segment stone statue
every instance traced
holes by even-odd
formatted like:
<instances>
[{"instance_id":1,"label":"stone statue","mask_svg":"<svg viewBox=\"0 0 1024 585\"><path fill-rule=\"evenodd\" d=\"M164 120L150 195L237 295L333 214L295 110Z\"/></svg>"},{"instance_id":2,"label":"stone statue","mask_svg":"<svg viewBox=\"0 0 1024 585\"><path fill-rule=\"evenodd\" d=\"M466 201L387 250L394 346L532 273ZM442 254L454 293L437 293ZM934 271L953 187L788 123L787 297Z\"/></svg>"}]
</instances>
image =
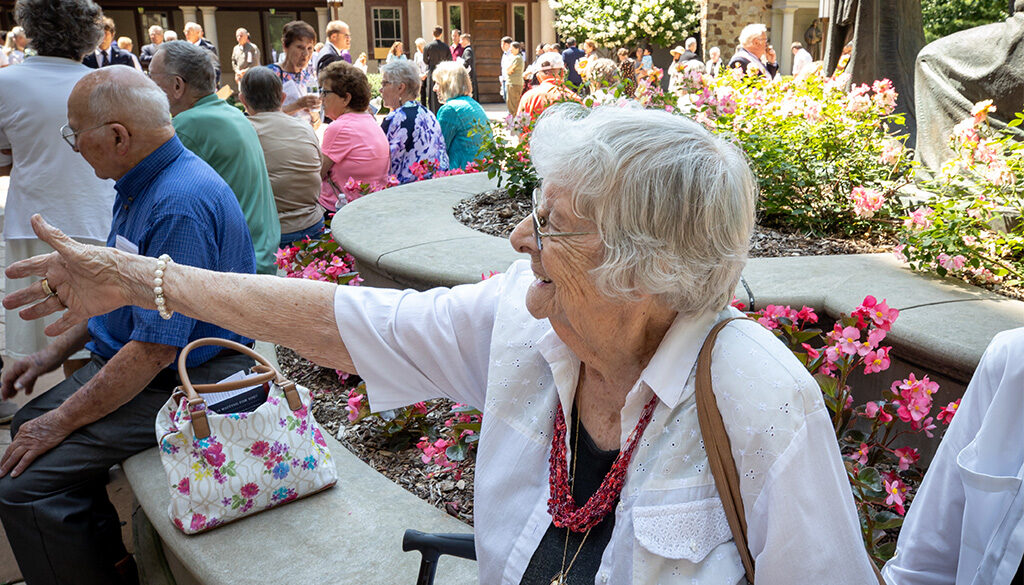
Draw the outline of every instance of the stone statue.
<instances>
[{"instance_id":1,"label":"stone statue","mask_svg":"<svg viewBox=\"0 0 1024 585\"><path fill-rule=\"evenodd\" d=\"M916 108L918 116L917 158L934 171L954 156L948 145L953 126L968 117L974 103L988 99L993 100L997 110L988 117L994 128L1004 128L1017 112L1024 110L1024 0L1016 0L1013 15L1004 22L986 25L955 33L928 44L917 57L915 84ZM1024 133L1018 128L1010 130L1024 140Z\"/></svg>"},{"instance_id":2,"label":"stone statue","mask_svg":"<svg viewBox=\"0 0 1024 585\"><path fill-rule=\"evenodd\" d=\"M914 145L915 112L914 89L914 59L924 43L924 34L920 0L832 0L825 56L826 72L834 72L845 45L852 42L852 55L845 71L850 73L852 84L870 83L885 78L890 79L899 95L895 111L906 116L906 130L909 134L907 146Z\"/></svg>"}]
</instances>

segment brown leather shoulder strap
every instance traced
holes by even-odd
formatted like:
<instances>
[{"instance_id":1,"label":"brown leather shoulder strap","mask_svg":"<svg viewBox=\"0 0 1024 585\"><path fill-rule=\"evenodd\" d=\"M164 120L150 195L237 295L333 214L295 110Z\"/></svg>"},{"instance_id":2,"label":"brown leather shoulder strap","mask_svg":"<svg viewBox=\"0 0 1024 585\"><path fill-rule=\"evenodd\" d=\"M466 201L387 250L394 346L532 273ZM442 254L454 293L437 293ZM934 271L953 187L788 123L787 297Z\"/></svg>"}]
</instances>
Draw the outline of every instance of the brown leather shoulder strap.
<instances>
[{"instance_id":1,"label":"brown leather shoulder strap","mask_svg":"<svg viewBox=\"0 0 1024 585\"><path fill-rule=\"evenodd\" d=\"M747 527L740 489L739 477L730 448L730 443L712 387L711 368L711 355L719 332L730 322L741 318L737 317L721 321L711 329L700 351L697 362L695 398L697 406L699 423L710 468L732 532L734 541L739 552L748 583L754 583L754 562L747 543Z\"/></svg>"},{"instance_id":2,"label":"brown leather shoulder strap","mask_svg":"<svg viewBox=\"0 0 1024 585\"><path fill-rule=\"evenodd\" d=\"M730 322L745 318L738 317L720 321L710 331L699 353L697 364L695 396L698 412L698 419L710 468L732 532L745 572L747 583L754 584L754 562L748 546L747 529L738 474L731 450L730 443L712 386L711 369L711 355L719 332ZM886 584L873 560L869 556L868 561L880 585Z\"/></svg>"}]
</instances>

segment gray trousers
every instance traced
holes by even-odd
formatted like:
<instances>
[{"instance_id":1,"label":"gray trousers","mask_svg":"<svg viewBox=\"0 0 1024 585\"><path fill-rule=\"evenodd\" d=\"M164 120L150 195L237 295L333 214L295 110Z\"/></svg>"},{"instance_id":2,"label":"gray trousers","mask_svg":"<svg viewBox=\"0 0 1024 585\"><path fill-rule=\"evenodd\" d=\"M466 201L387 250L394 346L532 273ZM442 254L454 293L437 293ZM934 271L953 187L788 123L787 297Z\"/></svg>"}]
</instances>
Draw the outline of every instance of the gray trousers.
<instances>
[{"instance_id":1,"label":"gray trousers","mask_svg":"<svg viewBox=\"0 0 1024 585\"><path fill-rule=\"evenodd\" d=\"M155 416L177 384L177 376L165 370L133 399L110 414L73 432L58 446L38 458L18 477L0 477L0 517L26 585L91 584L109 584L121 581L114 566L127 555L121 536L120 522L106 491L109 468L130 456L156 445ZM58 407L102 368L106 360L93 354L92 360L73 375L25 405L15 416L11 428L12 438L23 423ZM216 382L255 363L251 358L238 354L222 355L188 371L194 383Z\"/></svg>"}]
</instances>

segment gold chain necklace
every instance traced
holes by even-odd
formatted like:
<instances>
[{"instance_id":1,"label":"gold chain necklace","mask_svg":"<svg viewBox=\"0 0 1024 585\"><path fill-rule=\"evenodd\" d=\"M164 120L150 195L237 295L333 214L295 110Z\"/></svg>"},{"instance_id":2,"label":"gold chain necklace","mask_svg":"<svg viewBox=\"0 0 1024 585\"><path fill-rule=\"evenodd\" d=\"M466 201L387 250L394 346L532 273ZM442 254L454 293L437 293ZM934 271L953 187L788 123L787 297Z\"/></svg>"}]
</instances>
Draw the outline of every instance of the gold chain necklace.
<instances>
[{"instance_id":1,"label":"gold chain necklace","mask_svg":"<svg viewBox=\"0 0 1024 585\"><path fill-rule=\"evenodd\" d=\"M582 549L592 529L588 529L574 555L570 561L567 568L565 563L567 554L567 549L570 531L568 527L566 529L566 535L560 572L552 578L550 585L564 585L567 583L566 578ZM570 492L575 480L576 465L579 453L578 448L580 429L580 422L582 415L577 410L577 417L574 432L573 458L572 471L570 479Z\"/></svg>"}]
</instances>

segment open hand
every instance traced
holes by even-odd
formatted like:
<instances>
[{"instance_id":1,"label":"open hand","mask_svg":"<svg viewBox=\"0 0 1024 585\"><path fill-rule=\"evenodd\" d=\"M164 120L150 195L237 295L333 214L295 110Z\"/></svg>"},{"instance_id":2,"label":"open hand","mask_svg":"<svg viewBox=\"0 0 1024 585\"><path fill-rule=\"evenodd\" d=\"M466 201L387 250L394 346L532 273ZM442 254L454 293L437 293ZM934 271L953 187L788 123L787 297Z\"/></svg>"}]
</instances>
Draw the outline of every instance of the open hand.
<instances>
[{"instance_id":1,"label":"open hand","mask_svg":"<svg viewBox=\"0 0 1024 585\"><path fill-rule=\"evenodd\" d=\"M62 442L70 433L70 429L65 429L58 412L53 410L22 424L17 433L0 460L0 478L11 472L12 477L17 477L36 459Z\"/></svg>"},{"instance_id":2,"label":"open hand","mask_svg":"<svg viewBox=\"0 0 1024 585\"><path fill-rule=\"evenodd\" d=\"M92 246L76 242L36 214L31 219L33 230L39 238L54 248L55 252L16 262L5 271L10 279L32 277L46 278L50 288L57 295L47 296L40 281L4 296L3 306L8 309L14 309L35 303L19 312L20 317L26 320L38 319L67 308L62 317L45 329L47 335L55 337L88 318L130 304L131 296L127 279L123 274L131 257L112 248Z\"/></svg>"},{"instance_id":3,"label":"open hand","mask_svg":"<svg viewBox=\"0 0 1024 585\"><path fill-rule=\"evenodd\" d=\"M24 392L27 396L33 392L35 383L40 376L55 369L60 366L61 360L48 348L20 360L12 364L8 363L4 368L0 380L0 399L5 400L12 398L19 392Z\"/></svg>"},{"instance_id":4,"label":"open hand","mask_svg":"<svg viewBox=\"0 0 1024 585\"><path fill-rule=\"evenodd\" d=\"M307 94L298 98L295 103L300 109L307 109L311 110L320 108L321 103L320 96L313 94Z\"/></svg>"}]
</instances>

